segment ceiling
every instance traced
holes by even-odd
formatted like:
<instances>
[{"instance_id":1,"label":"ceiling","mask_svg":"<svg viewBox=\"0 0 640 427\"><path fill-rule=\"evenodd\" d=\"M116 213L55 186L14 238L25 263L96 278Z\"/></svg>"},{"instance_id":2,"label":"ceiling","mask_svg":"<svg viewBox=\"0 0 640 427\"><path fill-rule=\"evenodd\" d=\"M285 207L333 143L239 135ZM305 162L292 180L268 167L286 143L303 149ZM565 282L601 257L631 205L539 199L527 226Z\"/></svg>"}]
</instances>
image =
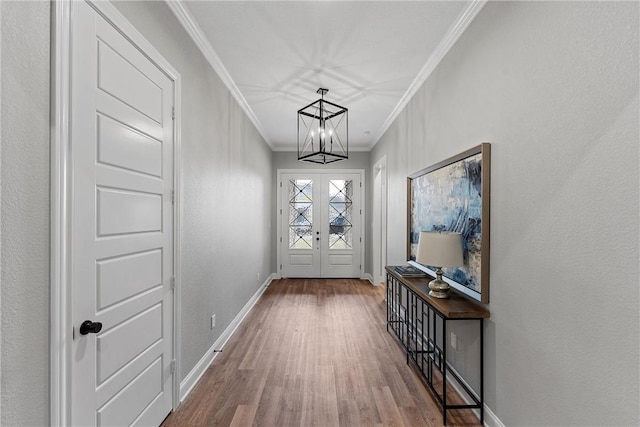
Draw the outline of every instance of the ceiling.
<instances>
[{"instance_id":1,"label":"ceiling","mask_svg":"<svg viewBox=\"0 0 640 427\"><path fill-rule=\"evenodd\" d=\"M411 97L485 4L486 0L477 1L193 1L177 0L168 4L270 146L275 151L295 151L297 147L297 110L318 99L316 91L320 86L330 90L324 99L349 108L349 151L367 151L372 148Z\"/></svg>"}]
</instances>

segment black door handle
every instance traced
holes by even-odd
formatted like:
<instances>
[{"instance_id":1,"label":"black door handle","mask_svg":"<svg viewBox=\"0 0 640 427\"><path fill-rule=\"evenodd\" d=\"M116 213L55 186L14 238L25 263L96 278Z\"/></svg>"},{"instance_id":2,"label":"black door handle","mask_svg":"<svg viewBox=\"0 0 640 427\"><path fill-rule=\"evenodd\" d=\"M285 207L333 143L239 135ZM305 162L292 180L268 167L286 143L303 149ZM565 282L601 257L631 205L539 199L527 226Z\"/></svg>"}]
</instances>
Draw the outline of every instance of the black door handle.
<instances>
[{"instance_id":1,"label":"black door handle","mask_svg":"<svg viewBox=\"0 0 640 427\"><path fill-rule=\"evenodd\" d=\"M98 322L93 322L89 320L86 320L81 324L80 329L80 334L82 335L86 335L90 333L98 333L101 331L102 327L102 323Z\"/></svg>"}]
</instances>

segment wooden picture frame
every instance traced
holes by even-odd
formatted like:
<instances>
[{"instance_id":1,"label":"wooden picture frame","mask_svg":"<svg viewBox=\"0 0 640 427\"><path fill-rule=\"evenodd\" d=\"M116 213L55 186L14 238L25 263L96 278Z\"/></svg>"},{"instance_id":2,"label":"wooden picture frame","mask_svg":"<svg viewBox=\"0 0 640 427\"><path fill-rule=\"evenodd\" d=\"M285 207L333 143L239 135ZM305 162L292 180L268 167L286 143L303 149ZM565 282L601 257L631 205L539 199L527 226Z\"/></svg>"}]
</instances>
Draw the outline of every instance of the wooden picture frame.
<instances>
[{"instance_id":1,"label":"wooden picture frame","mask_svg":"<svg viewBox=\"0 0 640 427\"><path fill-rule=\"evenodd\" d=\"M407 259L409 263L435 277L435 268L419 264L415 261L420 231L455 231L463 234L464 256L465 265L457 268L445 268L443 278L452 288L463 294L483 303L489 303L490 211L490 178L491 174L490 143L483 143L413 174L407 178Z\"/></svg>"}]
</instances>

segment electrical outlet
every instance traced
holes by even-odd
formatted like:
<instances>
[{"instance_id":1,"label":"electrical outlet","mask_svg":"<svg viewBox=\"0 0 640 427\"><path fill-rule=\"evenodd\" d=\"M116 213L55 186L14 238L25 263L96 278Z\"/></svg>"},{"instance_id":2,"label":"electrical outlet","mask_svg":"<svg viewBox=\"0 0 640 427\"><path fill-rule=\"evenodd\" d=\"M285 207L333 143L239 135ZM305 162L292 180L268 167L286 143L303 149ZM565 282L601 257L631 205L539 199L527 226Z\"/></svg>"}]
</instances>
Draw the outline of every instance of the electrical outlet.
<instances>
[{"instance_id":1,"label":"electrical outlet","mask_svg":"<svg viewBox=\"0 0 640 427\"><path fill-rule=\"evenodd\" d=\"M215 328L216 320L216 316L214 313L211 317L211 329L214 329Z\"/></svg>"},{"instance_id":2,"label":"electrical outlet","mask_svg":"<svg viewBox=\"0 0 640 427\"><path fill-rule=\"evenodd\" d=\"M451 347L455 350L457 350L457 345L458 345L457 341L457 337L452 331L451 333L451 338L450 343L451 341Z\"/></svg>"}]
</instances>

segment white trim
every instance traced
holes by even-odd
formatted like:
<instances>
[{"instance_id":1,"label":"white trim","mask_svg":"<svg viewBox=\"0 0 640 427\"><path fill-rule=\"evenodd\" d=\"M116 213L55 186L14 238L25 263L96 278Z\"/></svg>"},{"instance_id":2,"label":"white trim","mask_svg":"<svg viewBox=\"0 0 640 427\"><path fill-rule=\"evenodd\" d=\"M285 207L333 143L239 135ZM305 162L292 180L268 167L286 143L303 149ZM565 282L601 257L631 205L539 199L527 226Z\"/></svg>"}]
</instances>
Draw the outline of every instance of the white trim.
<instances>
[{"instance_id":1,"label":"white trim","mask_svg":"<svg viewBox=\"0 0 640 427\"><path fill-rule=\"evenodd\" d=\"M360 259L361 270L361 277L366 270L365 256L366 252L366 227L367 223L366 218L367 212L366 205L366 179L365 170L360 170L360 174L361 192L360 196L361 212L361 222L360 226L361 234Z\"/></svg>"},{"instance_id":2,"label":"white trim","mask_svg":"<svg viewBox=\"0 0 640 427\"><path fill-rule=\"evenodd\" d=\"M386 154L374 164L373 181L374 182L372 206L373 206L372 219L373 226L373 217L377 208L373 203L376 199L376 193L379 189L381 194L378 194L380 206L380 228L378 232L372 228L372 237L374 246L378 245L378 239L375 238L379 231L380 236L380 246L379 250L380 254L380 268L381 272L380 283L383 283L386 279L384 268L387 261L387 231L388 227L387 222L388 200L387 189L387 157ZM372 259L373 280L376 281L376 260ZM380 188L378 189L375 184L378 170L380 174ZM375 248L372 248L372 252L375 252Z\"/></svg>"},{"instance_id":3,"label":"white trim","mask_svg":"<svg viewBox=\"0 0 640 427\"><path fill-rule=\"evenodd\" d=\"M273 280L277 277L275 273L270 275L264 283L260 286L256 292L236 316L225 330L207 351L181 383L180 388L180 402L184 400L196 385L216 357L218 353L226 344L236 331L243 321Z\"/></svg>"},{"instance_id":4,"label":"white trim","mask_svg":"<svg viewBox=\"0 0 640 427\"><path fill-rule=\"evenodd\" d=\"M175 362L176 360L173 382L173 410L177 409L180 403L179 396L180 384L181 340L181 318L182 313L181 294L181 214L182 207L181 198L181 124L182 112L181 95L182 91L181 76L178 74L174 80L174 180L173 184L174 198L173 220L174 224L173 230L174 232L173 240L174 252L174 275L175 285L173 295L173 351Z\"/></svg>"},{"instance_id":5,"label":"white trim","mask_svg":"<svg viewBox=\"0 0 640 427\"><path fill-rule=\"evenodd\" d=\"M70 425L71 359L72 321L70 315L71 285L69 281L70 205L71 201L69 151L71 34L70 36L72 2L56 0L52 5L51 78L51 138L50 243L50 382L49 388L50 402L50 425L61 426ZM112 24L173 82L175 114L174 129L174 188L175 192L174 217L174 274L176 278L176 288L173 303L174 329L173 333L174 357L180 367L180 354L175 352L178 346L180 320L179 313L180 260L179 255L180 233L180 193L179 180L180 170L181 76L123 15L109 1L85 0L94 10ZM177 408L179 388L179 370L175 371L173 381L173 409Z\"/></svg>"},{"instance_id":6,"label":"white trim","mask_svg":"<svg viewBox=\"0 0 640 427\"><path fill-rule=\"evenodd\" d=\"M166 3L187 33L188 33L196 45L236 100L242 109L249 118L268 145L273 149L273 144L267 137L262 125L237 86L200 27L195 21L190 13L183 4L181 0L168 0Z\"/></svg>"},{"instance_id":7,"label":"white trim","mask_svg":"<svg viewBox=\"0 0 640 427\"><path fill-rule=\"evenodd\" d=\"M454 374L458 376L459 380L455 377L447 376L447 384L453 388L461 399L463 400L464 404L471 405L476 403L469 397L469 394L464 389L461 384L467 387L468 389L473 390L472 388L464 379L454 367L449 364L449 369L454 372ZM505 427L505 426L488 406L485 401L483 404L484 414L484 426L491 427ZM399 313L401 320L406 321L405 316L406 312L403 306L399 305L399 310L401 314ZM470 409L479 419L480 413L479 409ZM423 343L427 346L428 339L421 333ZM416 327L414 323L413 327Z\"/></svg>"},{"instance_id":8,"label":"white trim","mask_svg":"<svg viewBox=\"0 0 640 427\"><path fill-rule=\"evenodd\" d=\"M1 205L2 195L2 191L1 166L2 162L1 161L2 156L0 151L0 207ZM0 303L0 342L2 342L2 310L1 308L2 304ZM2 138L2 108L0 108L0 145ZM2 58L0 55L0 87L2 83ZM2 46L1 40L2 38L2 19L0 19L0 46ZM0 273L0 302L3 300L1 296L2 292L2 288L1 284L2 280L2 276ZM0 226L0 254L4 253L1 251L2 244L2 232ZM1 361L2 357L0 357L0 384L2 384L2 376ZM2 404L0 404L0 420L2 420ZM3 224L1 219L2 215L0 209L0 224ZM0 401L2 401L2 393L0 390ZM51 51L53 51L53 43L51 46ZM51 15L54 15L53 11Z\"/></svg>"},{"instance_id":9,"label":"white trim","mask_svg":"<svg viewBox=\"0 0 640 427\"><path fill-rule=\"evenodd\" d=\"M505 425L489 407L485 404L484 407L484 426L491 427L505 427Z\"/></svg>"},{"instance_id":10,"label":"white trim","mask_svg":"<svg viewBox=\"0 0 640 427\"><path fill-rule=\"evenodd\" d=\"M52 4L51 57L51 137L50 167L51 171L50 220L50 346L49 362L50 378L49 384L50 410L50 426L69 426L70 356L69 331L71 327L69 316L69 297L70 291L67 279L68 271L68 227L69 219L67 190L69 149L67 142L69 138L70 50L70 3L63 0L57 0Z\"/></svg>"},{"instance_id":11,"label":"white trim","mask_svg":"<svg viewBox=\"0 0 640 427\"><path fill-rule=\"evenodd\" d=\"M366 280L370 282L370 284L374 286L378 286L380 284L375 284L374 281L374 279L372 275L368 273L364 273L361 278L362 280Z\"/></svg>"},{"instance_id":12,"label":"white trim","mask_svg":"<svg viewBox=\"0 0 640 427\"><path fill-rule=\"evenodd\" d=\"M277 224L276 234L277 244L277 251L276 278L281 278L280 269L281 261L282 243L280 239L282 237L281 215L280 210L283 209L282 204L282 190L281 183L283 174L358 174L360 175L361 189L360 200L362 212L361 222L361 237L362 239L360 251L360 264L362 267L360 277L366 280L364 271L366 270L365 260L366 236L365 230L366 218L366 178L365 169L277 169L277 179L276 183L277 191L277 204L276 208Z\"/></svg>"},{"instance_id":13,"label":"white trim","mask_svg":"<svg viewBox=\"0 0 640 427\"><path fill-rule=\"evenodd\" d=\"M447 32L409 87L403 96L378 131L370 144L369 149L373 148L419 89L468 27L489 0L473 0L466 9L461 12L457 19Z\"/></svg>"},{"instance_id":14,"label":"white trim","mask_svg":"<svg viewBox=\"0 0 640 427\"><path fill-rule=\"evenodd\" d=\"M182 0L168 0L165 2L204 56L252 122L265 141L273 151L286 151L290 149L280 145L276 146L267 136L259 120L210 43L203 31L193 18L191 14L184 5ZM368 147L362 147L359 151L370 151L375 145L433 71L489 0L473 0L466 9L462 11L429 58L409 87L376 134L371 143Z\"/></svg>"},{"instance_id":15,"label":"white trim","mask_svg":"<svg viewBox=\"0 0 640 427\"><path fill-rule=\"evenodd\" d=\"M483 405L484 413L484 426L491 427L505 427L505 426L488 406L487 406L486 401ZM447 384L453 387L453 388L464 403L470 405L475 403L468 395L468 394L455 378L453 380L447 375ZM450 365L450 369L460 378L460 382L470 389L470 386L454 368ZM472 409L472 412L479 418L480 413L479 409Z\"/></svg>"},{"instance_id":16,"label":"white trim","mask_svg":"<svg viewBox=\"0 0 640 427\"><path fill-rule=\"evenodd\" d=\"M1 158L2 158L1 153L2 150L0 150L0 205L1 207L2 194L1 163L2 165ZM2 315L1 302L0 305L0 342L2 342ZM1 139L2 132L2 110L0 107L0 145L2 138ZM0 86L2 82L2 58L0 55ZM0 18L0 46L2 46L1 40L2 36L2 21ZM2 246L2 232L0 226L0 255L2 252L1 248ZM2 357L0 357L0 384L2 384L2 376L1 361ZM0 273L0 303L2 300L1 293L2 285L1 287L2 278ZM0 420L2 420L2 406L0 403ZM2 223L1 216L2 218L1 209L0 211L0 224ZM1 400L1 391L0 394L0 402Z\"/></svg>"}]
</instances>

